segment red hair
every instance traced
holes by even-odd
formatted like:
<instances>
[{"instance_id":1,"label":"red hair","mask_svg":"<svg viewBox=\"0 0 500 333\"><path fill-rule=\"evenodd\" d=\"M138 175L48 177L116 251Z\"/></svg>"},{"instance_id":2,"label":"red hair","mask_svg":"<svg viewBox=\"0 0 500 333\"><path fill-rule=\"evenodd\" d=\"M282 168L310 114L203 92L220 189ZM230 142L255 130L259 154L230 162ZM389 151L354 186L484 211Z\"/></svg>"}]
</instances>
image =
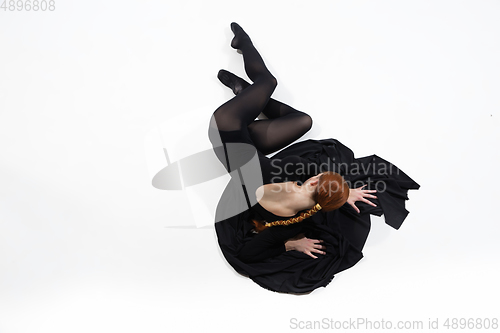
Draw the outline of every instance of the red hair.
<instances>
[{"instance_id":1,"label":"red hair","mask_svg":"<svg viewBox=\"0 0 500 333\"><path fill-rule=\"evenodd\" d=\"M335 172L327 171L322 174L319 178L318 184L312 198L313 200L321 205L323 211L332 211L341 207L347 200L349 196L349 187L347 183L341 175Z\"/></svg>"}]
</instances>

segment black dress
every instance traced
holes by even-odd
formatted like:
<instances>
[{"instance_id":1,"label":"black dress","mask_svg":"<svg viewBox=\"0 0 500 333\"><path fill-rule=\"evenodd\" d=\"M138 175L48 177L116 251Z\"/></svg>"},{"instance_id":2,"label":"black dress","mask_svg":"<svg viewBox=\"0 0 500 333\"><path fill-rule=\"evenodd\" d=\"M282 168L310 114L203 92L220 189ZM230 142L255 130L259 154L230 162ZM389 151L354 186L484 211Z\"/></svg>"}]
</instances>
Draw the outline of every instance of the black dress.
<instances>
[{"instance_id":1,"label":"black dress","mask_svg":"<svg viewBox=\"0 0 500 333\"><path fill-rule=\"evenodd\" d=\"M362 250L370 230L370 213L379 216L384 215L386 223L398 230L409 212L405 208L408 189L418 189L419 185L394 165L375 155L356 159L351 150L335 139L309 140L293 144L271 158L267 157L253 147L250 138L236 131L220 132L210 129L209 136L214 146L215 153L232 176L217 206L215 227L221 251L228 262L236 271L251 278L257 284L272 291L290 293L307 293L317 288L327 286L335 274L353 266L363 257ZM353 189L368 184L367 189L377 189L377 199L370 199L377 208L358 201L359 215L347 202L339 209L329 212L320 211L301 222L286 226L273 226L256 235L249 218L256 215L270 222L290 218L278 216L267 211L256 201L255 190L263 184L291 181L302 182L323 171L334 171L340 173ZM325 255L317 254L315 259L301 252L285 250L284 242L302 232L306 237L323 240L326 246ZM262 181L252 182L242 172L252 159L259 163ZM234 163L228 157L237 153L241 157ZM247 143L232 150L231 143ZM281 168L281 173L273 172Z\"/></svg>"}]
</instances>

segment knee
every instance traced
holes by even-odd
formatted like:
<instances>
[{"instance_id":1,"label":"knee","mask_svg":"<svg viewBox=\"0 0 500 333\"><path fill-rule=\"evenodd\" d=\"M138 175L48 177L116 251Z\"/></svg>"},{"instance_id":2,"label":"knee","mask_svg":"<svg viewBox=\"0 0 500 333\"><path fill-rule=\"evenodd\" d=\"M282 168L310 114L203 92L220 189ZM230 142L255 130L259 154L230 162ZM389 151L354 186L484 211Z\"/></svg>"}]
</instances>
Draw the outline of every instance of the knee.
<instances>
[{"instance_id":1,"label":"knee","mask_svg":"<svg viewBox=\"0 0 500 333\"><path fill-rule=\"evenodd\" d=\"M273 76L271 74L270 79L270 81L274 89L275 87L276 89L277 83L278 85L277 79Z\"/></svg>"},{"instance_id":2,"label":"knee","mask_svg":"<svg viewBox=\"0 0 500 333\"><path fill-rule=\"evenodd\" d=\"M277 80L272 74L268 73L265 77L265 82L274 90L276 88L277 84Z\"/></svg>"},{"instance_id":3,"label":"knee","mask_svg":"<svg viewBox=\"0 0 500 333\"><path fill-rule=\"evenodd\" d=\"M277 80L272 74L268 73L265 73L267 74L262 75L257 79L254 81L254 85L258 85L259 86L265 88L268 93L272 93L275 89L277 85Z\"/></svg>"},{"instance_id":4,"label":"knee","mask_svg":"<svg viewBox=\"0 0 500 333\"><path fill-rule=\"evenodd\" d=\"M304 133L309 131L312 127L313 123L312 117L309 115L307 114L305 112L301 118L301 125L302 123Z\"/></svg>"}]
</instances>

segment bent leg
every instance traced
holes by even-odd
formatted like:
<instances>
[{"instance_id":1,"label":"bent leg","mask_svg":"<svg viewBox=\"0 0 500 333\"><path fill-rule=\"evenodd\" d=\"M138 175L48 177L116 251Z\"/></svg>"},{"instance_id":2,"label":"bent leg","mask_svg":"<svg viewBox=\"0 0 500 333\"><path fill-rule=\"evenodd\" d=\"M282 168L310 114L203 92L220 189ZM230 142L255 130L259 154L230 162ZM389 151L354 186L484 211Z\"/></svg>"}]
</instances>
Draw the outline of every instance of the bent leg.
<instances>
[{"instance_id":1,"label":"bent leg","mask_svg":"<svg viewBox=\"0 0 500 333\"><path fill-rule=\"evenodd\" d=\"M253 121L248 126L249 134L257 149L267 155L283 148L296 140L306 133L312 126L312 118L307 114L274 99L270 98L262 111L263 114L270 119ZM220 70L218 74L219 80L226 86L232 89L234 95L239 95L243 93L251 86L248 82L232 73L225 70Z\"/></svg>"},{"instance_id":2,"label":"bent leg","mask_svg":"<svg viewBox=\"0 0 500 333\"><path fill-rule=\"evenodd\" d=\"M222 105L214 112L213 116L217 124L218 130L225 131L233 131L240 130L252 123L255 119L263 110L276 86L276 82L271 79L263 78L247 88L247 89Z\"/></svg>"},{"instance_id":3,"label":"bent leg","mask_svg":"<svg viewBox=\"0 0 500 333\"><path fill-rule=\"evenodd\" d=\"M238 26L233 27L235 32L235 37L238 41L237 46L242 51L246 73L255 82L243 91L222 105L214 112L213 116L217 124L218 130L227 131L232 131L239 130L252 123L255 119L262 111L268 102L277 84L276 80L266 67L260 55L244 31Z\"/></svg>"},{"instance_id":4,"label":"bent leg","mask_svg":"<svg viewBox=\"0 0 500 333\"><path fill-rule=\"evenodd\" d=\"M250 124L248 128L251 138L257 149L266 155L270 154L279 150L294 142L308 132L312 126L312 119L307 113L295 110L286 115L273 119L269 119L257 120Z\"/></svg>"}]
</instances>

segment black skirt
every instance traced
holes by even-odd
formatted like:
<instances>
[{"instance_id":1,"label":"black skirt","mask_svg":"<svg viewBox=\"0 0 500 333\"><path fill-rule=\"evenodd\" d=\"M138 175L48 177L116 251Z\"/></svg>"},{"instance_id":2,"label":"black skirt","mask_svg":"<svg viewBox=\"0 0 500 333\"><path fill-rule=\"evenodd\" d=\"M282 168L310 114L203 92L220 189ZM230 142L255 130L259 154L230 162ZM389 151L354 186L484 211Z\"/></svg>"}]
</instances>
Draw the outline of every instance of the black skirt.
<instances>
[{"instance_id":1,"label":"black skirt","mask_svg":"<svg viewBox=\"0 0 500 333\"><path fill-rule=\"evenodd\" d=\"M293 144L271 158L275 159L298 158L310 165L318 166L314 173L329 171L340 173L353 189L366 184L366 189L377 189L377 199L370 199L377 207L360 202L355 203L361 212L357 213L347 202L339 209L329 212L320 211L301 223L301 230L307 238L322 239L326 246L325 255L317 254L317 260L299 251L278 251L278 255L256 262L243 261L238 255L245 243L256 237L249 219L251 209L234 208L243 202L247 202L250 194L246 192L244 184L234 177L229 182L217 206L215 227L221 251L228 262L236 271L248 277L261 286L272 291L288 293L307 293L319 287L323 287L329 284L335 274L353 266L363 257L362 250L370 230L370 213L379 216L384 215L386 223L398 230L409 213L405 208L405 202L408 198L407 193L409 189L418 189L419 185L393 164L375 155L355 159L351 150L335 139L309 140ZM310 174L287 178L304 181ZM228 214L231 209L240 213ZM289 227L276 226L271 228L285 228ZM231 216L221 220L220 216Z\"/></svg>"}]
</instances>

